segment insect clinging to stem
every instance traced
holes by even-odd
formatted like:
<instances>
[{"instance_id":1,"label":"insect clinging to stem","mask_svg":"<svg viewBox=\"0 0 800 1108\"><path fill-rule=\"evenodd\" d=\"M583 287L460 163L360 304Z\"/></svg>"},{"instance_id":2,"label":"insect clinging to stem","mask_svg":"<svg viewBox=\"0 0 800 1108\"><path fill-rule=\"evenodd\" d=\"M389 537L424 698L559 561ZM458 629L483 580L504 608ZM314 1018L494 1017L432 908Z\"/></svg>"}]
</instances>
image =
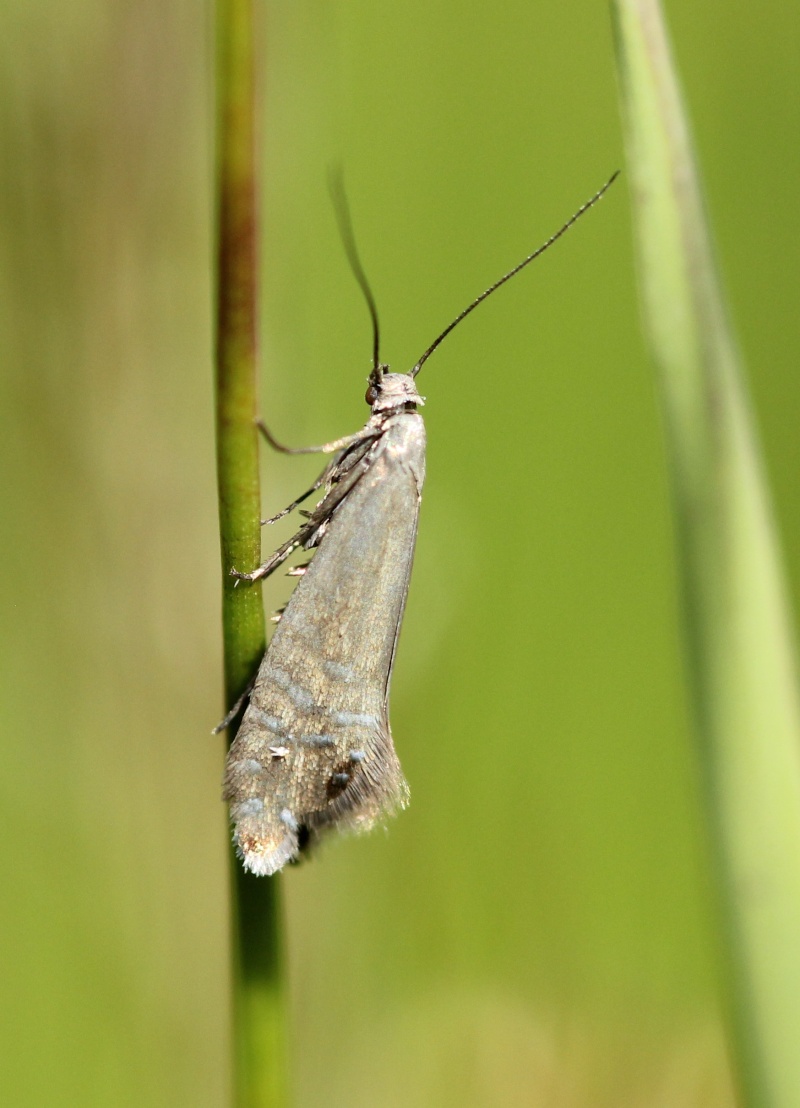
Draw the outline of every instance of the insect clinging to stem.
<instances>
[{"instance_id":1,"label":"insect clinging to stem","mask_svg":"<svg viewBox=\"0 0 800 1108\"><path fill-rule=\"evenodd\" d=\"M393 744L388 717L389 685L410 578L425 469L425 432L415 380L423 365L444 339L476 307L551 246L604 195L617 176L616 172L555 234L472 301L430 344L408 373L394 373L381 361L377 307L357 252L343 194L339 191L338 216L348 260L365 297L372 321L373 357L365 399L372 412L362 430L318 447L290 449L277 442L262 423L261 430L273 447L287 453L331 453L335 455L308 491L266 523L282 518L321 488L325 494L294 535L252 573L230 571L244 583L268 577L298 549L315 552L311 561L288 572L300 580L282 613L248 695L250 700L226 761L224 796L229 803L236 848L246 869L257 875L274 874L329 828L366 830L408 803L408 791Z\"/></svg>"}]
</instances>

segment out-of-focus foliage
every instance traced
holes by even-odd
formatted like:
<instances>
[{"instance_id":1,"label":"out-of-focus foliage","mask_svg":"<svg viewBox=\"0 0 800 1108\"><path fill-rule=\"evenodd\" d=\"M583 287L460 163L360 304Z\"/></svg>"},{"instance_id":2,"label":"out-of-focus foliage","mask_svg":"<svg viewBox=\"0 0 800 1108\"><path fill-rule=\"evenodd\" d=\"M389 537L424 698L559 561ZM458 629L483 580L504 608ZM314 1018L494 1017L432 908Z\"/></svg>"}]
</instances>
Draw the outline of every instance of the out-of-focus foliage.
<instances>
[{"instance_id":1,"label":"out-of-focus foliage","mask_svg":"<svg viewBox=\"0 0 800 1108\"><path fill-rule=\"evenodd\" d=\"M796 1033L800 977L800 689L791 604L787 594L758 438L754 431L749 398L716 267L690 131L658 0L616 0L613 10L644 316L661 394L675 515L687 667L707 823L719 893L716 929L724 939L726 1022L743 1105L794 1108L800 1100L800 1065Z\"/></svg>"},{"instance_id":2,"label":"out-of-focus foliage","mask_svg":"<svg viewBox=\"0 0 800 1108\"><path fill-rule=\"evenodd\" d=\"M335 843L286 877L296 1104L728 1108L732 1104L713 992L714 948L678 649L673 550L660 431L634 296L625 181L566 240L463 324L421 373L431 449L418 556L393 689L393 727L414 800L386 835ZM190 1L2 4L0 272L3 570L3 704L2 1091L5 1104L221 1106L228 1090L226 821L219 799L222 743L208 735L222 708L211 385L211 10ZM264 410L279 438L317 442L360 426L370 349L366 312L344 262L324 184L329 162L343 161L362 252L382 310L385 358L404 369L469 299L548 235L622 162L609 26L603 5L440 6L265 3ZM800 221L794 205L798 168L797 12L775 0L753 10L675 1L668 8L731 296L747 361L796 592L800 570L800 509L796 500L798 364L794 279ZM314 460L265 459L265 512L276 511L314 475Z\"/></svg>"}]
</instances>

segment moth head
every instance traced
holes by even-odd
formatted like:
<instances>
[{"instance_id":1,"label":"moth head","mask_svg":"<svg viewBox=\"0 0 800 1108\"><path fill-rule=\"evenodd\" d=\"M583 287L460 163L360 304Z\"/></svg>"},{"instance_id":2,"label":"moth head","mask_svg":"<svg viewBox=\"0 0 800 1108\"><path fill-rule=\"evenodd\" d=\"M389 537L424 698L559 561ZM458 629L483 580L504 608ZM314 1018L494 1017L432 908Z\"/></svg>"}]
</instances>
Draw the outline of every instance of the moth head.
<instances>
[{"instance_id":1,"label":"moth head","mask_svg":"<svg viewBox=\"0 0 800 1108\"><path fill-rule=\"evenodd\" d=\"M388 366L380 364L370 374L368 388L365 395L365 400L374 413L385 412L395 409L401 409L410 404L418 406L425 402L417 390L412 377L407 374L390 372Z\"/></svg>"}]
</instances>

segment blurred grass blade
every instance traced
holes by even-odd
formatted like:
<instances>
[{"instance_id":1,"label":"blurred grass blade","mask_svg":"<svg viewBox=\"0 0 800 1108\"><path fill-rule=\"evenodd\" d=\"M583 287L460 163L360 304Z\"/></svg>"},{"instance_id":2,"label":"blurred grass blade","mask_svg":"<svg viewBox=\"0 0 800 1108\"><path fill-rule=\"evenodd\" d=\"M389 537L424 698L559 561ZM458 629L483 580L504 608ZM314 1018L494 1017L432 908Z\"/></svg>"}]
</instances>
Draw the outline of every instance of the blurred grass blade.
<instances>
[{"instance_id":1,"label":"blurred grass blade","mask_svg":"<svg viewBox=\"0 0 800 1108\"><path fill-rule=\"evenodd\" d=\"M260 585L235 589L230 568L252 569L260 562L260 506L256 409L258 241L254 0L218 0L218 118L217 427L218 475L223 586L223 622L226 698L229 706L241 695L265 650L265 628ZM237 1108L277 1108L284 1103L284 1045L278 878L258 878L246 873L231 852L233 902L232 906L234 1049L234 1077Z\"/></svg>"},{"instance_id":2,"label":"blurred grass blade","mask_svg":"<svg viewBox=\"0 0 800 1108\"><path fill-rule=\"evenodd\" d=\"M738 358L721 295L686 122L658 0L613 0L623 111L626 132L644 314L656 365L664 411L677 524L692 696L704 783L704 793L720 896L722 937L730 979L732 1046L746 1104L796 1108L800 1103L800 718L791 620L763 471Z\"/></svg>"}]
</instances>

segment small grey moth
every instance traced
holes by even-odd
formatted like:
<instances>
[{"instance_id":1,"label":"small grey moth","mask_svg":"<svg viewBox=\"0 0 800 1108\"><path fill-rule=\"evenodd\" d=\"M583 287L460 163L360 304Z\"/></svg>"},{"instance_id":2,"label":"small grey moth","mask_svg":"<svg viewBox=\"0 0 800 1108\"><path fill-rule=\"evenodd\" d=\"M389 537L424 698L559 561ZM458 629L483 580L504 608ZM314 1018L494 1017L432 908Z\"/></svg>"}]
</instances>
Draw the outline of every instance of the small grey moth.
<instances>
[{"instance_id":1,"label":"small grey moth","mask_svg":"<svg viewBox=\"0 0 800 1108\"><path fill-rule=\"evenodd\" d=\"M393 373L380 361L377 310L357 254L343 200L338 207L345 249L368 304L373 324L373 364L366 395L372 414L361 431L323 446L291 451L277 443L261 423L260 428L273 447L292 453L335 452L335 456L309 491L267 523L276 521L321 487L325 494L293 537L251 574L230 571L244 582L267 577L298 549L315 552L312 561L289 572L300 579L278 622L249 694L249 703L225 763L224 798L229 802L236 849L246 869L257 875L274 874L329 828L366 831L407 804L409 793L393 744L388 717L389 686L412 567L425 465L426 436L415 379L422 365L451 330L480 303L550 246L610 188L616 173L557 233L469 304L432 343L409 373Z\"/></svg>"}]
</instances>

